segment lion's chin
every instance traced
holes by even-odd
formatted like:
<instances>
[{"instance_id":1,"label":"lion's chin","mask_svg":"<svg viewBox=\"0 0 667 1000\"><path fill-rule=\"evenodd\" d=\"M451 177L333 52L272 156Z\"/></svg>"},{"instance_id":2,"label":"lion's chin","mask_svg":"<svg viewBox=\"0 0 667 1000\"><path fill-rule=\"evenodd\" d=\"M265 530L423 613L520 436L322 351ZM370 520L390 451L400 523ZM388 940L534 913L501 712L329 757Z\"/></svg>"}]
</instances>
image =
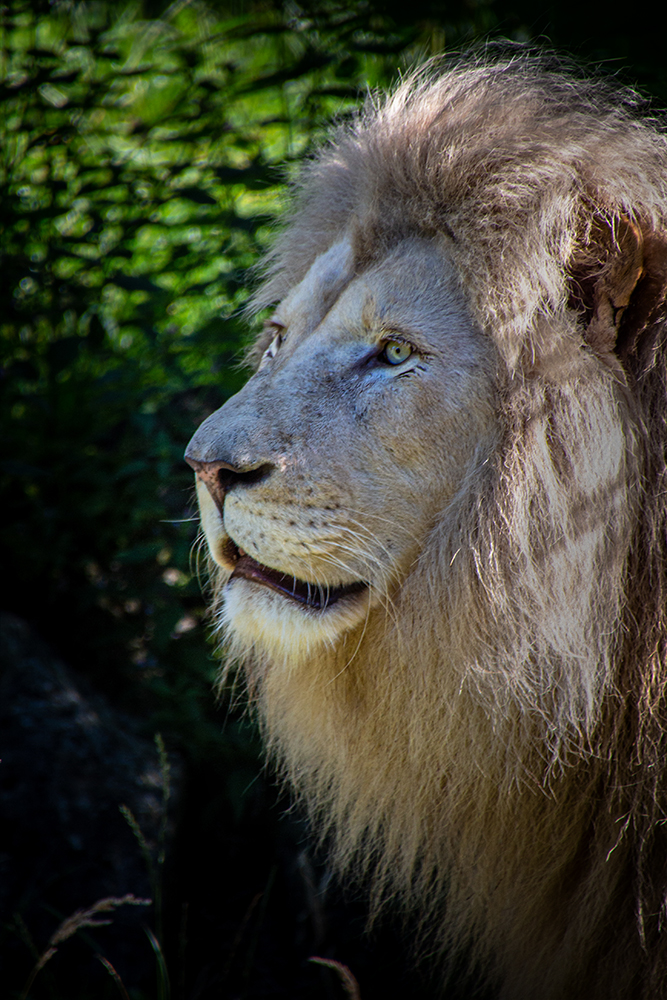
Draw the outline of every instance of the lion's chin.
<instances>
[{"instance_id":1,"label":"lion's chin","mask_svg":"<svg viewBox=\"0 0 667 1000\"><path fill-rule=\"evenodd\" d=\"M357 584L328 591L337 599L324 601L318 591L318 604L305 602L301 593L297 598L294 589L286 592L274 580L270 583L256 575L238 573L234 571L222 592L222 624L233 653L242 656L250 651L263 653L273 660L294 663L311 655L316 648L323 644L335 644L343 634L363 624L367 618L370 607L370 590L365 584ZM288 577L290 588L294 586L293 577Z\"/></svg>"}]
</instances>

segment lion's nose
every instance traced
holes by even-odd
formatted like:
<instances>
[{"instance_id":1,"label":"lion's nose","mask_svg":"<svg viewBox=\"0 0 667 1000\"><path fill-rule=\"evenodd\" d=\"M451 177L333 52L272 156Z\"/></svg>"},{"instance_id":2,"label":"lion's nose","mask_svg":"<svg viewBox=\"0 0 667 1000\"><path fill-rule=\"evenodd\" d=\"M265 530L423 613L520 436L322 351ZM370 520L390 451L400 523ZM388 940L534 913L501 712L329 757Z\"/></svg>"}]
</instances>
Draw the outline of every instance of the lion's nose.
<instances>
[{"instance_id":1,"label":"lion's nose","mask_svg":"<svg viewBox=\"0 0 667 1000\"><path fill-rule=\"evenodd\" d=\"M195 471L199 480L205 485L221 513L224 502L224 497L238 475L239 471L224 461L213 461L209 462L201 461L186 455L185 460Z\"/></svg>"},{"instance_id":2,"label":"lion's nose","mask_svg":"<svg viewBox=\"0 0 667 1000\"><path fill-rule=\"evenodd\" d=\"M204 461L191 457L186 451L185 460L195 471L199 480L205 485L219 510L222 515L225 496L230 489L237 484L251 485L265 478L270 474L272 466L268 463L264 463L254 468L248 469L242 469L221 460L213 461Z\"/></svg>"}]
</instances>

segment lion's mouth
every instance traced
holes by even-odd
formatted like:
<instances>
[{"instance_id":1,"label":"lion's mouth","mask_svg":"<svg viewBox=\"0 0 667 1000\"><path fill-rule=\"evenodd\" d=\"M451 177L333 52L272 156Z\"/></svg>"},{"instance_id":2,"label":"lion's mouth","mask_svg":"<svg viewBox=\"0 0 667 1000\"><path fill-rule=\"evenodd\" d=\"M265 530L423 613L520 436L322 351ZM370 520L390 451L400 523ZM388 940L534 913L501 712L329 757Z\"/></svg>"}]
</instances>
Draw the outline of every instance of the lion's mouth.
<instances>
[{"instance_id":1,"label":"lion's mouth","mask_svg":"<svg viewBox=\"0 0 667 1000\"><path fill-rule=\"evenodd\" d=\"M273 590L291 599L300 604L316 610L325 610L343 598L360 592L368 586L362 581L334 588L306 582L268 567L256 561L240 548L230 580L237 578L244 578Z\"/></svg>"}]
</instances>

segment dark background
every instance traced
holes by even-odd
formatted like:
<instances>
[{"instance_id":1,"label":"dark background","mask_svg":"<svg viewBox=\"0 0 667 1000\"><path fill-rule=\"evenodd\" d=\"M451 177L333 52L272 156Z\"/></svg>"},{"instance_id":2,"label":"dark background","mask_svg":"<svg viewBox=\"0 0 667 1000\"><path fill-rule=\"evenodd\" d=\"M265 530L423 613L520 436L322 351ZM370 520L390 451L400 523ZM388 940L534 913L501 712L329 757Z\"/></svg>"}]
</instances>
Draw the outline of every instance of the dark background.
<instances>
[{"instance_id":1,"label":"dark background","mask_svg":"<svg viewBox=\"0 0 667 1000\"><path fill-rule=\"evenodd\" d=\"M217 667L203 596L191 473L181 460L185 444L200 421L240 387L245 376L238 361L249 332L240 316L256 262L286 201L286 183L300 158L371 89L385 87L425 57L501 40L546 45L641 88L658 110L667 103L666 27L644 5L488 0L461 2L143 2L10 2L1 7L0 151L0 563L3 585L0 624L0 979L4 996L24 997L31 970L64 919L108 896L152 898L152 906L125 903L88 919L114 922L63 937L28 991L33 998L300 998L344 996L337 973L306 962L313 953L346 963L358 980L362 999L437 995L413 967L398 917L364 936L363 889L334 886L287 799L264 770L255 723L229 693L216 702L213 690ZM452 969L447 998L470 996L474 985Z\"/></svg>"}]
</instances>

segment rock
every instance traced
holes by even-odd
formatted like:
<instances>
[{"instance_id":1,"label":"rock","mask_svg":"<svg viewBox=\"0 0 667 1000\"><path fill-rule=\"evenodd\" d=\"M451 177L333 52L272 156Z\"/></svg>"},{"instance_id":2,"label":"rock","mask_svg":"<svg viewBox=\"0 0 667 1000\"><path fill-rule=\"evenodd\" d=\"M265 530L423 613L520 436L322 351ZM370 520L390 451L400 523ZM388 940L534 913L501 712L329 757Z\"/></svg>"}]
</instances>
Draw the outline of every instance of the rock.
<instances>
[{"instance_id":1,"label":"rock","mask_svg":"<svg viewBox=\"0 0 667 1000\"><path fill-rule=\"evenodd\" d=\"M0 613L0 921L6 926L1 954L14 954L1 978L20 989L34 961L25 944L29 934L40 952L62 919L103 897L129 894L150 898L153 893L141 847L119 807L124 804L136 819L149 851L155 858L163 812L163 780L157 746L138 733L136 725L86 689L85 682L58 660L20 618ZM154 959L139 923L156 924L152 908L126 907L112 915L114 926L93 933L104 955L108 946L127 987L151 974ZM171 758L170 818L173 813L180 783L180 764ZM165 836L171 838L173 824L170 819ZM99 962L94 963L102 976L107 976ZM57 970L59 983L61 976L72 972Z\"/></svg>"}]
</instances>

